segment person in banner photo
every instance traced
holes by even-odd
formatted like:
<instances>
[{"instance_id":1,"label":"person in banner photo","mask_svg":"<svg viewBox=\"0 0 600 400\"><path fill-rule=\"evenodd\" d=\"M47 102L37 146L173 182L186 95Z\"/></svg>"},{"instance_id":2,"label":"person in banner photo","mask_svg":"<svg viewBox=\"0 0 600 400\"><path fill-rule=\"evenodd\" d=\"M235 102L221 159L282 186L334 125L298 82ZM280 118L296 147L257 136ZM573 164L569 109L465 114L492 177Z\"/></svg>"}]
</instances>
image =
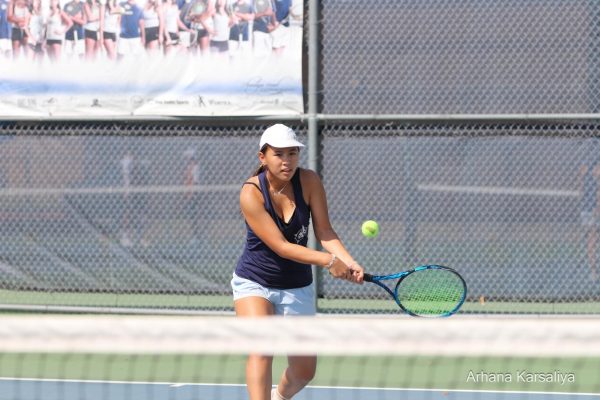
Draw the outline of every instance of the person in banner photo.
<instances>
[{"instance_id":1,"label":"person in banner photo","mask_svg":"<svg viewBox=\"0 0 600 400\"><path fill-rule=\"evenodd\" d=\"M236 0L232 5L232 21L233 23L230 29L229 44L229 49L230 53L233 57L240 56L244 57L249 55L251 48L249 29L250 21L254 21L254 14L251 6L247 0Z\"/></svg>"},{"instance_id":2,"label":"person in banner photo","mask_svg":"<svg viewBox=\"0 0 600 400\"><path fill-rule=\"evenodd\" d=\"M229 56L229 45L230 27L233 23L232 17L226 10L226 0L216 0L216 8L215 13L213 16L213 24L214 32L210 39L210 51L217 57L224 60L228 60Z\"/></svg>"},{"instance_id":3,"label":"person in banner photo","mask_svg":"<svg viewBox=\"0 0 600 400\"><path fill-rule=\"evenodd\" d=\"M66 33L65 38L65 46L67 51L71 54L77 56L82 56L84 53L84 32L83 25L85 24L84 5L80 0L72 0L65 4L63 9L72 21L72 25Z\"/></svg>"},{"instance_id":4,"label":"person in banner photo","mask_svg":"<svg viewBox=\"0 0 600 400\"><path fill-rule=\"evenodd\" d=\"M273 24L274 12L271 4L271 0L254 0L254 6L253 13L254 11L253 34L253 50L255 58L262 58L267 56L270 54L272 46L272 40L270 34Z\"/></svg>"},{"instance_id":5,"label":"person in banner photo","mask_svg":"<svg viewBox=\"0 0 600 400\"><path fill-rule=\"evenodd\" d=\"M61 10L59 0L50 0L50 10L47 17L46 34L46 51L50 60L54 62L61 58L63 42L66 32L72 27L73 23L71 19L65 11Z\"/></svg>"},{"instance_id":6,"label":"person in banner photo","mask_svg":"<svg viewBox=\"0 0 600 400\"><path fill-rule=\"evenodd\" d=\"M102 43L108 59L113 61L117 59L117 34L121 20L121 15L123 12L122 8L117 4L117 0L109 0L106 5L104 16L104 22L102 39Z\"/></svg>"},{"instance_id":7,"label":"person in banner photo","mask_svg":"<svg viewBox=\"0 0 600 400\"><path fill-rule=\"evenodd\" d=\"M289 11L290 13L291 0L273 0L272 5L274 14L271 20L271 24L269 28L271 39L272 53L280 57L289 45L291 36L290 34Z\"/></svg>"},{"instance_id":8,"label":"person in banner photo","mask_svg":"<svg viewBox=\"0 0 600 400\"><path fill-rule=\"evenodd\" d=\"M41 0L32 0L31 9L31 15L29 23L29 30L30 36L28 36L29 58L33 61L41 62L44 57L45 26L44 15L42 8Z\"/></svg>"},{"instance_id":9,"label":"person in banner photo","mask_svg":"<svg viewBox=\"0 0 600 400\"><path fill-rule=\"evenodd\" d=\"M30 34L29 31L29 22L31 16L27 0L12 0L9 6L7 17L8 21L13 25L11 34L12 40L12 46L13 56L16 60L21 55L21 51L26 57L28 49L27 45Z\"/></svg>"},{"instance_id":10,"label":"person in banner photo","mask_svg":"<svg viewBox=\"0 0 600 400\"><path fill-rule=\"evenodd\" d=\"M128 0L120 5L123 10L123 14L121 17L121 28L120 39L118 43L118 55L120 59L130 56L136 56L143 53L144 45L146 43L145 34L145 24L143 14L143 10L137 5L136 0Z\"/></svg>"},{"instance_id":11,"label":"person in banner photo","mask_svg":"<svg viewBox=\"0 0 600 400\"><path fill-rule=\"evenodd\" d=\"M143 12L145 35L145 48L148 54L157 55L164 42L164 20L162 4L157 0L147 0L144 7Z\"/></svg>"},{"instance_id":12,"label":"person in banner photo","mask_svg":"<svg viewBox=\"0 0 600 400\"><path fill-rule=\"evenodd\" d=\"M210 47L210 37L215 34L214 29L213 17L215 13L215 0L192 0L187 17L192 22L192 26L196 31L197 48L200 55L209 55Z\"/></svg>"},{"instance_id":13,"label":"person in banner photo","mask_svg":"<svg viewBox=\"0 0 600 400\"><path fill-rule=\"evenodd\" d=\"M12 52L11 33L12 27L8 20L8 11L10 4L10 0L0 0L0 57L4 57L9 58Z\"/></svg>"},{"instance_id":14,"label":"person in banner photo","mask_svg":"<svg viewBox=\"0 0 600 400\"><path fill-rule=\"evenodd\" d=\"M177 3L177 0L164 0L163 8L163 12L165 20L165 37L164 54L179 53L184 49L182 37L184 32L189 36L187 41L189 44L189 37L194 31L183 23L180 14L180 9Z\"/></svg>"},{"instance_id":15,"label":"person in banner photo","mask_svg":"<svg viewBox=\"0 0 600 400\"><path fill-rule=\"evenodd\" d=\"M101 43L104 21L105 4L98 0L86 0L84 4L84 12L86 19L86 23L84 26L85 48L85 58L88 60L95 60L98 52L101 48Z\"/></svg>"},{"instance_id":16,"label":"person in banner photo","mask_svg":"<svg viewBox=\"0 0 600 400\"><path fill-rule=\"evenodd\" d=\"M182 49L186 50L187 52L191 52L191 48L193 44L196 40L195 35L195 29L193 29L192 22L189 17L189 11L192 4L192 0L169 0L176 3L179 11L179 17L185 27L184 29L179 28L179 41L181 45Z\"/></svg>"}]
</instances>

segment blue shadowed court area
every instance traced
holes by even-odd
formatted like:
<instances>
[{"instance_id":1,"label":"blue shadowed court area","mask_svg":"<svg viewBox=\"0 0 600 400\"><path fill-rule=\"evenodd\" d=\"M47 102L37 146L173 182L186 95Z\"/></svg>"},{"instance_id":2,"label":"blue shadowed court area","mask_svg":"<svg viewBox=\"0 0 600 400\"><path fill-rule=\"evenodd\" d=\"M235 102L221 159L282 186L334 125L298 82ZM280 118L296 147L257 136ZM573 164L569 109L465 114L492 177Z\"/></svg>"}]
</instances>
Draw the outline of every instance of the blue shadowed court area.
<instances>
[{"instance_id":1,"label":"blue shadowed court area","mask_svg":"<svg viewBox=\"0 0 600 400\"><path fill-rule=\"evenodd\" d=\"M0 384L0 400L18 399L25 400L37 400L41 398L45 400L119 400L142 399L200 400L217 399L243 400L248 398L245 385L148 383L138 382L133 383L115 382L24 380L1 379ZM428 390L393 388L384 389L372 388L317 387L308 387L293 398L299 400L359 399L366 400L396 400L401 399L422 400L429 399L452 400L512 400L521 399L544 400L567 400L600 399L600 394L553 393L444 390Z\"/></svg>"}]
</instances>

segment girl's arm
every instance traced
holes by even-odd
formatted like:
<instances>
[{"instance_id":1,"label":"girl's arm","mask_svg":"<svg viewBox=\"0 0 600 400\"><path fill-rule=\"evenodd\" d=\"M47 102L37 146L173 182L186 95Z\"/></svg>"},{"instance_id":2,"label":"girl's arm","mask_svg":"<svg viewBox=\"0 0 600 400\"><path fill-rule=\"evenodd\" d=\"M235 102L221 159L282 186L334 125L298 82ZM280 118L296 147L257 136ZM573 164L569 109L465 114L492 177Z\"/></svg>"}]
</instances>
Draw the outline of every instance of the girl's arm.
<instances>
[{"instance_id":1,"label":"girl's arm","mask_svg":"<svg viewBox=\"0 0 600 400\"><path fill-rule=\"evenodd\" d=\"M70 16L65 12L61 10L60 11L60 15L64 25L65 25L65 31L69 30L72 27L73 23L73 22Z\"/></svg>"},{"instance_id":2,"label":"girl's arm","mask_svg":"<svg viewBox=\"0 0 600 400\"><path fill-rule=\"evenodd\" d=\"M309 204L311 209L312 219L315 235L317 239L324 249L338 257L351 267L356 265L360 278L362 282L363 274L362 267L355 261L345 247L332 226L328 214L328 209L325 190L319 177L314 171L308 170L304 170L300 178L304 178L302 188L307 188L309 197Z\"/></svg>"},{"instance_id":3,"label":"girl's arm","mask_svg":"<svg viewBox=\"0 0 600 400\"><path fill-rule=\"evenodd\" d=\"M236 12L235 14L239 19L247 21L251 21L254 20L254 13L250 12L246 13Z\"/></svg>"},{"instance_id":4,"label":"girl's arm","mask_svg":"<svg viewBox=\"0 0 600 400\"><path fill-rule=\"evenodd\" d=\"M15 1L13 0L11 0L9 3L9 7L7 13L7 21L13 24L18 25L20 19L15 17L14 14Z\"/></svg>"},{"instance_id":5,"label":"girl's arm","mask_svg":"<svg viewBox=\"0 0 600 400\"><path fill-rule=\"evenodd\" d=\"M208 25L208 20L212 19L216 12L215 5L214 7L214 2L210 0L208 0L207 5L206 11L202 14L201 14L199 18L199 22L208 33L212 36L215 34L214 29L210 27L209 23Z\"/></svg>"},{"instance_id":6,"label":"girl's arm","mask_svg":"<svg viewBox=\"0 0 600 400\"><path fill-rule=\"evenodd\" d=\"M98 32L99 36L99 40L102 41L103 39L104 25L104 21L106 10L106 6L105 2L100 2L99 21L99 28Z\"/></svg>"},{"instance_id":7,"label":"girl's arm","mask_svg":"<svg viewBox=\"0 0 600 400\"><path fill-rule=\"evenodd\" d=\"M29 12L28 11L24 19L24 25L23 29L25 32L28 38L31 38L32 36L30 29L31 13Z\"/></svg>"},{"instance_id":8,"label":"girl's arm","mask_svg":"<svg viewBox=\"0 0 600 400\"><path fill-rule=\"evenodd\" d=\"M142 44L144 45L146 44L145 27L145 23L143 18L140 18L138 22L138 24L140 31L140 36Z\"/></svg>"},{"instance_id":9,"label":"girl's arm","mask_svg":"<svg viewBox=\"0 0 600 400\"><path fill-rule=\"evenodd\" d=\"M164 16L162 7L158 2L155 8L155 9L157 13L159 21L159 26L158 39L159 43L164 43L166 38L166 43L170 43L170 38L169 38L167 33L166 33Z\"/></svg>"},{"instance_id":10,"label":"girl's arm","mask_svg":"<svg viewBox=\"0 0 600 400\"><path fill-rule=\"evenodd\" d=\"M183 22L178 14L177 20L177 24L180 30L183 30L191 33L192 31L193 33L193 29L187 27Z\"/></svg>"},{"instance_id":11,"label":"girl's arm","mask_svg":"<svg viewBox=\"0 0 600 400\"><path fill-rule=\"evenodd\" d=\"M71 19L74 25L75 24L83 25L86 23L85 16L83 10L76 15L72 16ZM86 4L87 6L87 4L88 3L84 4L84 9Z\"/></svg>"}]
</instances>

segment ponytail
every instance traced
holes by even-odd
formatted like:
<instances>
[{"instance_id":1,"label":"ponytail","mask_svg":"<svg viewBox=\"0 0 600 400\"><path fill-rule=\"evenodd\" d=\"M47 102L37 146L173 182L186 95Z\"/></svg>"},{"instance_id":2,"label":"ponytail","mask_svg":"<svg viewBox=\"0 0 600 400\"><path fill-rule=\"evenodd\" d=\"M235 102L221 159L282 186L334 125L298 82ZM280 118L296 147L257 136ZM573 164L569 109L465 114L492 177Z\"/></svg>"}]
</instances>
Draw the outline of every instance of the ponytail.
<instances>
[{"instance_id":1,"label":"ponytail","mask_svg":"<svg viewBox=\"0 0 600 400\"><path fill-rule=\"evenodd\" d=\"M265 166L261 164L261 165L258 166L253 173L252 176L257 176L262 172L265 170Z\"/></svg>"},{"instance_id":2,"label":"ponytail","mask_svg":"<svg viewBox=\"0 0 600 400\"><path fill-rule=\"evenodd\" d=\"M252 175L252 176L256 176L258 175L265 170L266 166L262 164L255 169ZM267 149L268 148L268 144L265 144L259 151L260 153L264 153Z\"/></svg>"}]
</instances>

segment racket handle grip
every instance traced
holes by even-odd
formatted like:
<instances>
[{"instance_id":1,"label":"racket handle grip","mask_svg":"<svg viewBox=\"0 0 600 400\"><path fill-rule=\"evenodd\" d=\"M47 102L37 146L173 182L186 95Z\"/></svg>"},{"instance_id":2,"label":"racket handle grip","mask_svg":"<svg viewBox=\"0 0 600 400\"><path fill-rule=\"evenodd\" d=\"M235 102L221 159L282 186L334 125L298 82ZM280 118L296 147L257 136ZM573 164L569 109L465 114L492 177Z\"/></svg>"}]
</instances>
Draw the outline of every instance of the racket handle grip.
<instances>
[{"instance_id":1,"label":"racket handle grip","mask_svg":"<svg viewBox=\"0 0 600 400\"><path fill-rule=\"evenodd\" d=\"M364 281L369 282L373 282L373 275L366 273L364 273Z\"/></svg>"}]
</instances>

